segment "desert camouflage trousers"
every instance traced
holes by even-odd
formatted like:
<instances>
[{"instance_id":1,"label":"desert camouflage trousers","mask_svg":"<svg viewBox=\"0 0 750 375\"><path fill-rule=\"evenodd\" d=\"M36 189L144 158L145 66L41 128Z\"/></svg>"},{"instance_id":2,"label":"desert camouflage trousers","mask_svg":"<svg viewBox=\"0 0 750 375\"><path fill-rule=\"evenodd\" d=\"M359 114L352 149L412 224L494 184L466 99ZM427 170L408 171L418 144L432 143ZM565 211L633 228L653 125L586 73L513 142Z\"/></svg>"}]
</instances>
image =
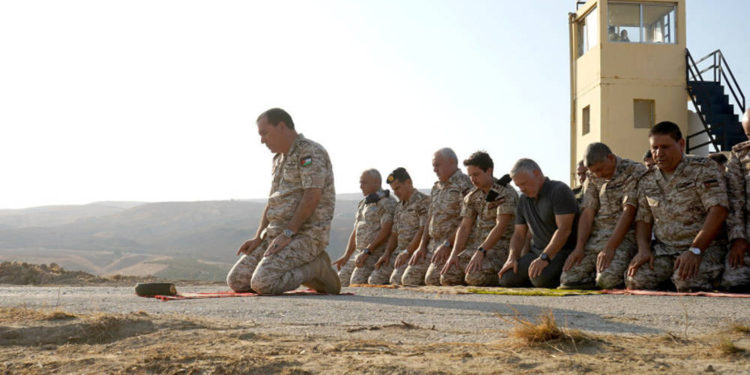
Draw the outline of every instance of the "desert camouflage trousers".
<instances>
[{"instance_id":1,"label":"desert camouflage trousers","mask_svg":"<svg viewBox=\"0 0 750 375\"><path fill-rule=\"evenodd\" d=\"M622 285L630 262L637 251L637 246L632 238L626 237L615 251L615 254L609 266L603 272L597 272L596 265L598 256L606 244L607 238L600 241L590 242L586 244L584 258L576 265L567 271L562 272L560 279L560 288L564 289L581 288L591 288L595 286L602 289L612 289Z\"/></svg>"},{"instance_id":2,"label":"desert camouflage trousers","mask_svg":"<svg viewBox=\"0 0 750 375\"><path fill-rule=\"evenodd\" d=\"M402 285L402 278L405 271L408 266L408 261L404 264L399 267L395 268L395 261L400 254L406 250L399 250L395 250L393 255L392 264L394 267L392 272L390 276L389 283L392 285Z\"/></svg>"},{"instance_id":3,"label":"desert camouflage trousers","mask_svg":"<svg viewBox=\"0 0 750 375\"><path fill-rule=\"evenodd\" d=\"M354 284L386 284L393 270L393 259L387 264L382 265L379 269L375 269L375 265L380 258L384 253L385 246L380 246L367 257L365 264L361 267L356 267L356 258L363 253L360 249L356 251L338 273L340 281L342 286L348 286Z\"/></svg>"},{"instance_id":4,"label":"desert camouflage trousers","mask_svg":"<svg viewBox=\"0 0 750 375\"><path fill-rule=\"evenodd\" d=\"M466 268L477 249L468 249L458 254L458 263L449 269L448 272L440 276L440 284L444 286L460 285L483 286L498 286L498 273L507 259L508 249L498 250L492 250L488 251L481 264L482 269L479 272L465 273Z\"/></svg>"},{"instance_id":5,"label":"desert camouflage trousers","mask_svg":"<svg viewBox=\"0 0 750 375\"><path fill-rule=\"evenodd\" d=\"M325 255L324 246L307 236L298 234L291 241L284 249L268 257L262 256L274 238L267 238L251 254L242 256L234 265L227 275L227 285L236 292L247 292L252 291L262 294L278 294L298 288L301 284L310 280L315 277L309 264L320 256Z\"/></svg>"},{"instance_id":6,"label":"desert camouflage trousers","mask_svg":"<svg viewBox=\"0 0 750 375\"><path fill-rule=\"evenodd\" d=\"M750 287L750 254L746 253L743 260L745 264L734 269L729 263L729 256L726 256L724 272L722 279L721 286L724 289L730 290L740 288L746 289Z\"/></svg>"},{"instance_id":7,"label":"desert camouflage trousers","mask_svg":"<svg viewBox=\"0 0 750 375\"><path fill-rule=\"evenodd\" d=\"M431 241L428 245L426 255L413 265L408 265L404 271L401 280L401 284L407 286L418 286L425 285L425 277L430 264L434 249L442 243L435 241Z\"/></svg>"},{"instance_id":8,"label":"desert camouflage trousers","mask_svg":"<svg viewBox=\"0 0 750 375\"><path fill-rule=\"evenodd\" d=\"M651 248L654 255L654 266L652 270L647 263L639 267L635 275L626 277L626 285L628 289L657 289L663 283L671 280L677 291L702 290L714 290L718 285L720 276L723 270L726 251L726 244L722 241L714 241L704 253L697 275L687 280L681 280L677 272L674 268L674 263L677 257L687 249L674 249L662 243L654 243Z\"/></svg>"},{"instance_id":9,"label":"desert camouflage trousers","mask_svg":"<svg viewBox=\"0 0 750 375\"><path fill-rule=\"evenodd\" d=\"M444 266L447 260L447 258L444 260L436 262L430 262L432 260L428 258L429 265L427 270L425 274L425 285L434 286L440 286L440 272ZM430 241L431 249L430 254L434 254L438 248L445 241Z\"/></svg>"}]
</instances>

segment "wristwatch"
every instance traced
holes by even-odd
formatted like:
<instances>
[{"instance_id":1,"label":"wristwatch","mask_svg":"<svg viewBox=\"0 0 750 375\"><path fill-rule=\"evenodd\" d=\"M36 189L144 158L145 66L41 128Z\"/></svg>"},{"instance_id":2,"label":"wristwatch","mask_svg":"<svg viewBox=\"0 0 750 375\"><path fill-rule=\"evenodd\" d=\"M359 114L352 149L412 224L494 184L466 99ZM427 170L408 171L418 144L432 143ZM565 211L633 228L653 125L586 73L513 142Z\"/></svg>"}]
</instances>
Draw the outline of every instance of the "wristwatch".
<instances>
[{"instance_id":1,"label":"wristwatch","mask_svg":"<svg viewBox=\"0 0 750 375\"><path fill-rule=\"evenodd\" d=\"M543 252L542 252L539 257L539 259L544 260L542 261L547 261L549 263L551 262L549 257L547 253Z\"/></svg>"},{"instance_id":2,"label":"wristwatch","mask_svg":"<svg viewBox=\"0 0 750 375\"><path fill-rule=\"evenodd\" d=\"M450 247L449 248L453 245L449 242L451 241L446 240L443 245L446 247Z\"/></svg>"},{"instance_id":3,"label":"wristwatch","mask_svg":"<svg viewBox=\"0 0 750 375\"><path fill-rule=\"evenodd\" d=\"M292 238L292 235L293 237L295 233L291 230L289 229L284 229L281 234L288 238Z\"/></svg>"},{"instance_id":4,"label":"wristwatch","mask_svg":"<svg viewBox=\"0 0 750 375\"><path fill-rule=\"evenodd\" d=\"M689 251L695 255L699 255L698 256L702 255L702 252L700 248L696 247L691 247L690 246Z\"/></svg>"},{"instance_id":5,"label":"wristwatch","mask_svg":"<svg viewBox=\"0 0 750 375\"><path fill-rule=\"evenodd\" d=\"M366 248L362 249L362 251L364 254L371 255L371 253L369 249L370 248Z\"/></svg>"},{"instance_id":6,"label":"wristwatch","mask_svg":"<svg viewBox=\"0 0 750 375\"><path fill-rule=\"evenodd\" d=\"M479 251L484 255L482 256L486 256L486 251L483 247L479 247L478 250Z\"/></svg>"}]
</instances>

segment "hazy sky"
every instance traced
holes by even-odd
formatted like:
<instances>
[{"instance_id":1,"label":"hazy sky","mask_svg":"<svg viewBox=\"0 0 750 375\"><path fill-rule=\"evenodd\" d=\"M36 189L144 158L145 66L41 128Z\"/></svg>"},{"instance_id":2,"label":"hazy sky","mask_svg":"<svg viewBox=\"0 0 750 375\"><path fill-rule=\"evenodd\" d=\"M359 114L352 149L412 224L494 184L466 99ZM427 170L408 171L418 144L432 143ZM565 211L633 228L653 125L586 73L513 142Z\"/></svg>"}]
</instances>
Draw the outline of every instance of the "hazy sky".
<instances>
[{"instance_id":1,"label":"hazy sky","mask_svg":"<svg viewBox=\"0 0 750 375\"><path fill-rule=\"evenodd\" d=\"M337 193L357 192L360 171L374 166L385 175L398 166L407 167L418 187L429 188L436 179L430 164L435 149L452 146L461 160L477 149L487 150L495 161L498 177L520 157L535 158L549 177L567 181L569 150L569 79L567 13L575 10L574 0L520 1L414 1L116 1L0 1L0 166L0 209L55 204L77 204L103 200L158 201L264 198L270 187L272 154L260 143L254 120L260 112L275 105L290 111L300 132L325 146L333 161ZM687 6L688 46L697 57L721 47L744 90L750 95L750 1L689 0Z\"/></svg>"}]
</instances>

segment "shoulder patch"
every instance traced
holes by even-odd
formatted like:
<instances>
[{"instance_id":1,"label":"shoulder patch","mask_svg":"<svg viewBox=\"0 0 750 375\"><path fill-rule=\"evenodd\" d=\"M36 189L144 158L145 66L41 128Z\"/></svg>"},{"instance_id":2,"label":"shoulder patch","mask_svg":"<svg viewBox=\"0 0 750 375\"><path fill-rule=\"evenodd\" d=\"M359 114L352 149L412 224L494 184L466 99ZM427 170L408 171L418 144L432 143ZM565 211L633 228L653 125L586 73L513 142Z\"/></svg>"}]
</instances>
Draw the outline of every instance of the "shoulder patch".
<instances>
[{"instance_id":1,"label":"shoulder patch","mask_svg":"<svg viewBox=\"0 0 750 375\"><path fill-rule=\"evenodd\" d=\"M300 166L305 167L310 166L312 163L312 156L306 156L301 158L300 159Z\"/></svg>"}]
</instances>

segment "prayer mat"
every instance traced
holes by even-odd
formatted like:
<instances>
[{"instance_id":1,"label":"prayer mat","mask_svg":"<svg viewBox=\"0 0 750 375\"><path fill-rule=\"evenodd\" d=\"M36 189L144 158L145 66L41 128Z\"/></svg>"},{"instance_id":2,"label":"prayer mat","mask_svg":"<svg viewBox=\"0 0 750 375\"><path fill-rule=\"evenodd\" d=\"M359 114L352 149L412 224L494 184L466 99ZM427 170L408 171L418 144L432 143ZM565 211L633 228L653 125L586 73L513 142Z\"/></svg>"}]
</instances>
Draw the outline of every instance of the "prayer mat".
<instances>
[{"instance_id":1,"label":"prayer mat","mask_svg":"<svg viewBox=\"0 0 750 375\"><path fill-rule=\"evenodd\" d=\"M693 296L714 297L737 298L750 298L750 294L731 293L719 292L680 292L664 291L642 290L603 290L599 292L603 294L622 295L633 295L656 296Z\"/></svg>"},{"instance_id":2,"label":"prayer mat","mask_svg":"<svg viewBox=\"0 0 750 375\"><path fill-rule=\"evenodd\" d=\"M266 296L291 296L308 295L306 296L315 295L329 295L326 293L321 293L311 289L304 290L297 290L291 291L278 295L262 295L255 293L241 293L230 291L207 292L191 293L179 293L175 295L156 295L152 297L162 301L183 300L196 299L219 298L253 297ZM338 295L353 295L353 293L342 293Z\"/></svg>"}]
</instances>

